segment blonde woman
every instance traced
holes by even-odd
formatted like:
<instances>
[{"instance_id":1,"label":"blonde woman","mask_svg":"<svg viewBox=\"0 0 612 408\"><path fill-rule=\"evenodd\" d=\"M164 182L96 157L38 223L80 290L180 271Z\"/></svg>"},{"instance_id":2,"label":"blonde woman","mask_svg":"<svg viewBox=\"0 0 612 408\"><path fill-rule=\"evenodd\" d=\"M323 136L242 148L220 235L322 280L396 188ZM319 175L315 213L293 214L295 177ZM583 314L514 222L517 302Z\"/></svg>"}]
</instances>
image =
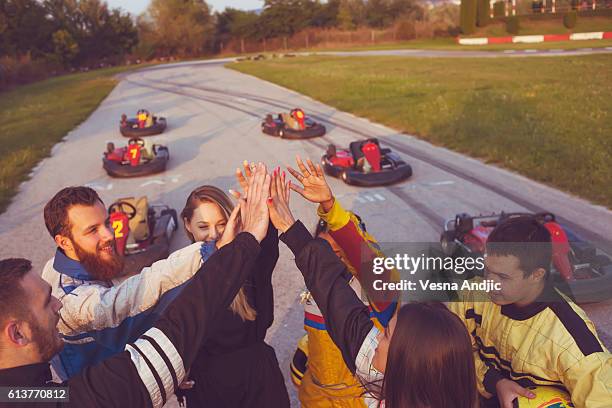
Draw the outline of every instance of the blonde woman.
<instances>
[{"instance_id":1,"label":"blonde woman","mask_svg":"<svg viewBox=\"0 0 612 408\"><path fill-rule=\"evenodd\" d=\"M190 377L195 383L193 388L185 391L188 405L192 407L289 407L289 399L280 368L273 348L264 342L266 332L273 322L273 302L272 273L278 259L278 232L270 222L267 235L261 243L262 249L252 273L228 309L219 314L215 322L215 335L211 336L201 348L192 367ZM194 242L203 242L202 251L205 260L227 242L219 242L228 219L234 207L232 200L221 190L213 186L201 186L191 193L181 214L186 234Z\"/></svg>"}]
</instances>

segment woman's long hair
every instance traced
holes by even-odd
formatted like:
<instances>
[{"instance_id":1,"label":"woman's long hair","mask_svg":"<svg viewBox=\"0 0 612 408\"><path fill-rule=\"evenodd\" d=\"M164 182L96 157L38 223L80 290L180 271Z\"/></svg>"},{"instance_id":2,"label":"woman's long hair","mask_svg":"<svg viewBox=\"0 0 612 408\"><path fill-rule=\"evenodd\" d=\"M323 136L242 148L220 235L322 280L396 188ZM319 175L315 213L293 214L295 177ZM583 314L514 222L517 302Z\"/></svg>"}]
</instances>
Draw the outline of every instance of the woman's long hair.
<instances>
[{"instance_id":1,"label":"woman's long hair","mask_svg":"<svg viewBox=\"0 0 612 408\"><path fill-rule=\"evenodd\" d=\"M471 339L462 321L442 304L437 302L428 303L410 303L402 306L398 312L396 325L391 339L380 397L384 402L385 408L478 408L478 400L475 369Z\"/></svg>"},{"instance_id":2,"label":"woman's long hair","mask_svg":"<svg viewBox=\"0 0 612 408\"><path fill-rule=\"evenodd\" d=\"M204 185L193 190L188 197L184 208L181 213L181 217L183 220L185 232L192 242L195 242L194 236L187 229L186 224L190 222L193 216L195 210L201 203L215 203L222 211L227 221L234 208L232 200L220 189L216 187L208 185ZM248 302L245 291L243 286L229 307L232 311L241 317L243 321L254 321L257 315L256 311Z\"/></svg>"}]
</instances>

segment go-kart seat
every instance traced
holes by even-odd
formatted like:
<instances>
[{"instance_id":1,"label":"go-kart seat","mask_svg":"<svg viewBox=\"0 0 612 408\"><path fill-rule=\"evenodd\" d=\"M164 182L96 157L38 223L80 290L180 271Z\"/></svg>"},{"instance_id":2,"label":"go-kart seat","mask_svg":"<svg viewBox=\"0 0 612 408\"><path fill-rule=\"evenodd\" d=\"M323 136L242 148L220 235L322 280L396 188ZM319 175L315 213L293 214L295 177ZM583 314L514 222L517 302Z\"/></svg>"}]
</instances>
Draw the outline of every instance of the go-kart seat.
<instances>
[{"instance_id":1,"label":"go-kart seat","mask_svg":"<svg viewBox=\"0 0 612 408\"><path fill-rule=\"evenodd\" d=\"M153 144L149 139L143 138L144 142L144 144L141 149L141 158L148 160L152 160L154 158L153 149Z\"/></svg>"},{"instance_id":2,"label":"go-kart seat","mask_svg":"<svg viewBox=\"0 0 612 408\"><path fill-rule=\"evenodd\" d=\"M136 210L136 214L129 222L130 233L127 241L127 245L134 244L148 239L150 235L150 231L148 223L148 200L146 196L138 198L130 197L121 199L118 201L124 201L134 206Z\"/></svg>"},{"instance_id":3,"label":"go-kart seat","mask_svg":"<svg viewBox=\"0 0 612 408\"><path fill-rule=\"evenodd\" d=\"M358 165L363 165L366 159L371 168L375 171L380 171L381 167L381 154L380 149L376 140L374 139L370 139L366 141L355 141L350 143L349 148L350 151L357 166ZM368 150L367 155L364 152L364 147Z\"/></svg>"},{"instance_id":4,"label":"go-kart seat","mask_svg":"<svg viewBox=\"0 0 612 408\"><path fill-rule=\"evenodd\" d=\"M286 126L294 130L300 130L299 124L297 120L287 113L283 113L281 114L283 122Z\"/></svg>"},{"instance_id":5,"label":"go-kart seat","mask_svg":"<svg viewBox=\"0 0 612 408\"><path fill-rule=\"evenodd\" d=\"M350 143L349 148L349 149L356 163L358 159L359 159L364 156L361 146L363 142L361 141L355 141Z\"/></svg>"}]
</instances>

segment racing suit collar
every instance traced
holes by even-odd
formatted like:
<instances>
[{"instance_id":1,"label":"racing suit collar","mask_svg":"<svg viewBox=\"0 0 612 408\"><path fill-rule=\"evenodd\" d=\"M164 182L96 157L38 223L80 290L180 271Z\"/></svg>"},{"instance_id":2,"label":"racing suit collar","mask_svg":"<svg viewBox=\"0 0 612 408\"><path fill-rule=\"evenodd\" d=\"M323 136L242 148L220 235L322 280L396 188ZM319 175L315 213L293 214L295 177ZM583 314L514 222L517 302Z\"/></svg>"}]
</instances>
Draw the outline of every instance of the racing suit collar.
<instances>
[{"instance_id":1,"label":"racing suit collar","mask_svg":"<svg viewBox=\"0 0 612 408\"><path fill-rule=\"evenodd\" d=\"M200 251L202 258L202 262L206 262L211 255L217 250L216 245L217 241L215 240L213 241L203 242Z\"/></svg>"},{"instance_id":2,"label":"racing suit collar","mask_svg":"<svg viewBox=\"0 0 612 408\"><path fill-rule=\"evenodd\" d=\"M562 299L556 290L554 284L549 280L544 287L544 288L536 300L527 306L520 307L514 304L505 305L501 306L501 314L514 320L522 321L530 319L547 308L552 303L563 300Z\"/></svg>"},{"instance_id":3,"label":"racing suit collar","mask_svg":"<svg viewBox=\"0 0 612 408\"><path fill-rule=\"evenodd\" d=\"M55 255L53 266L55 270L62 274L64 274L73 278L85 281L90 281L95 280L89 272L85 270L81 263L66 256L62 250L58 248Z\"/></svg>"}]
</instances>

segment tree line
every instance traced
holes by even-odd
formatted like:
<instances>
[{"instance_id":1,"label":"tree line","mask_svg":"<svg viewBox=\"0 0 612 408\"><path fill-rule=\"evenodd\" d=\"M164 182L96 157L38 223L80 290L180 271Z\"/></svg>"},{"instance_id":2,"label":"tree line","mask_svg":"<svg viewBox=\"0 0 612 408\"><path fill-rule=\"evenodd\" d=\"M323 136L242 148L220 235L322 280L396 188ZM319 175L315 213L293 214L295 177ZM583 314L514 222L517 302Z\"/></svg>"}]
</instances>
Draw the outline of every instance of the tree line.
<instances>
[{"instance_id":1,"label":"tree line","mask_svg":"<svg viewBox=\"0 0 612 408\"><path fill-rule=\"evenodd\" d=\"M138 42L138 34L137 29L130 15L117 9L110 9L103 0L0 0L0 56L17 57L27 55L34 59L46 59L57 62L65 66L78 66L102 61L129 53Z\"/></svg>"},{"instance_id":2,"label":"tree line","mask_svg":"<svg viewBox=\"0 0 612 408\"><path fill-rule=\"evenodd\" d=\"M160 56L194 56L218 52L230 41L243 39L260 40L290 36L306 28L334 28L350 30L360 27L384 28L390 26L400 17L422 18L424 9L419 0L282 0L266 0L262 10L247 11L230 8L214 13L204 0L152 0L146 12L139 16L133 16L119 9L110 8L104 0L0 0L0 56L17 57L27 55L35 59L43 58L68 66L81 66L120 57L134 52L145 58Z\"/></svg>"}]
</instances>

